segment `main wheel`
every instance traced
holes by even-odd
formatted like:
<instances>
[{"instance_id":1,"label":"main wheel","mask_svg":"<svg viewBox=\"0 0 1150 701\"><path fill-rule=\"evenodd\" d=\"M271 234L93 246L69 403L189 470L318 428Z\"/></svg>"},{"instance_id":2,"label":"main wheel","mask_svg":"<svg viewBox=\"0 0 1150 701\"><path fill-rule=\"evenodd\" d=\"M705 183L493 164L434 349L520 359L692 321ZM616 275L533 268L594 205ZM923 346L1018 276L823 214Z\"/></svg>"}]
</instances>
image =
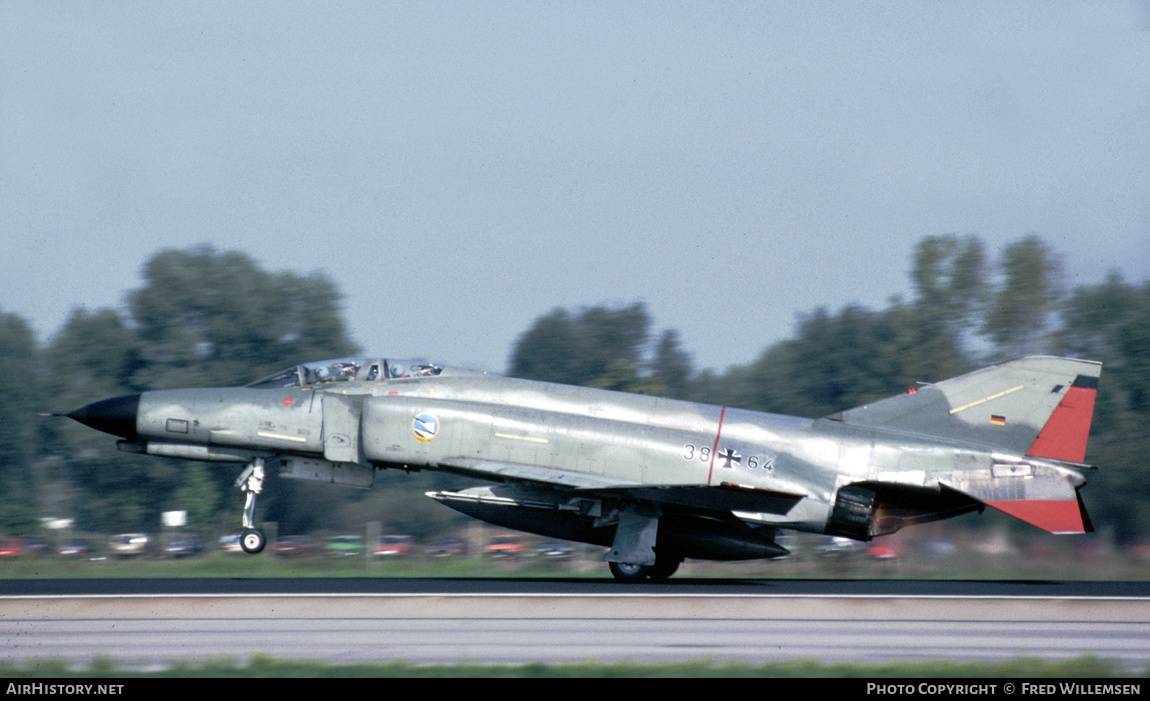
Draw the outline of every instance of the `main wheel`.
<instances>
[{"instance_id":1,"label":"main wheel","mask_svg":"<svg viewBox=\"0 0 1150 701\"><path fill-rule=\"evenodd\" d=\"M674 555L665 555L661 557L657 555L656 564L648 568L648 575L652 581L663 581L669 578L676 572L684 558Z\"/></svg>"},{"instance_id":2,"label":"main wheel","mask_svg":"<svg viewBox=\"0 0 1150 701\"><path fill-rule=\"evenodd\" d=\"M627 563L609 562L610 571L617 580L627 583L635 583L644 581L647 577L651 568L643 565L632 563Z\"/></svg>"},{"instance_id":3,"label":"main wheel","mask_svg":"<svg viewBox=\"0 0 1150 701\"><path fill-rule=\"evenodd\" d=\"M246 552L250 554L256 554L262 551L266 544L266 539L262 531L254 529L244 530L240 540L241 548Z\"/></svg>"}]
</instances>

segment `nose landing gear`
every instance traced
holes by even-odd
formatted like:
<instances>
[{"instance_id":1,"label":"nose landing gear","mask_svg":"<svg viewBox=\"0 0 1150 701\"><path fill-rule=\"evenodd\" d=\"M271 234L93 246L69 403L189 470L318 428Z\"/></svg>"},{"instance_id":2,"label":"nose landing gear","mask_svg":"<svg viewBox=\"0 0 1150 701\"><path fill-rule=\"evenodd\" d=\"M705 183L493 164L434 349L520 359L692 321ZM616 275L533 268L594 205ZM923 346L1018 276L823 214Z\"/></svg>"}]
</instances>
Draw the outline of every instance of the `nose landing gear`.
<instances>
[{"instance_id":1,"label":"nose landing gear","mask_svg":"<svg viewBox=\"0 0 1150 701\"><path fill-rule=\"evenodd\" d=\"M256 554L262 551L266 544L266 538L262 531L256 528L254 522L254 514L257 496L261 493L265 474L265 464L263 458L255 458L240 475L235 484L245 493L245 506L243 514L242 523L244 530L241 536L240 543L242 549L249 554Z\"/></svg>"}]
</instances>

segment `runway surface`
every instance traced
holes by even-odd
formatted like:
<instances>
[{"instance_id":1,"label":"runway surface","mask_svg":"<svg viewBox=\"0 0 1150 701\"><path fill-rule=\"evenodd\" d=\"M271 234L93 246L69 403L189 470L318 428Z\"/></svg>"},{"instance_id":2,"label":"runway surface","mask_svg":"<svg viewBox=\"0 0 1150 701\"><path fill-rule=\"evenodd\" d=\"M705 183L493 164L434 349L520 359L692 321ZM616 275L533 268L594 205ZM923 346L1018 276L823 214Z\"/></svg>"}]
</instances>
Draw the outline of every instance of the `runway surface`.
<instances>
[{"instance_id":1,"label":"runway surface","mask_svg":"<svg viewBox=\"0 0 1150 701\"><path fill-rule=\"evenodd\" d=\"M362 579L0 580L0 658L11 661L57 658L81 668L97 657L111 658L124 667L159 668L175 663L227 658L241 662L256 653L333 662L496 663L603 661L668 662L695 660L756 663L799 659L826 662L879 662L921 660L1000 661L1022 656L1056 660L1091 655L1120 662L1128 673L1139 673L1150 667L1150 586L1143 582L947 582L892 580L679 580L663 585L627 586L604 580L518 579Z\"/></svg>"}]
</instances>

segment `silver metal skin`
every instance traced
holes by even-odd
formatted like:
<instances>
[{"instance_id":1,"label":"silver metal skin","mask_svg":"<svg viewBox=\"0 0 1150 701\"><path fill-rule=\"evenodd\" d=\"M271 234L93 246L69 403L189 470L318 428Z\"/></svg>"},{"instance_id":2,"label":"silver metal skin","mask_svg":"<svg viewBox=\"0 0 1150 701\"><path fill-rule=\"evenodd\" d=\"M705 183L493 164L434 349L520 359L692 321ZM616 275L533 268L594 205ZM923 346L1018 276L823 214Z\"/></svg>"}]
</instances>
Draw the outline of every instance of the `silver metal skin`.
<instances>
[{"instance_id":1,"label":"silver metal skin","mask_svg":"<svg viewBox=\"0 0 1150 701\"><path fill-rule=\"evenodd\" d=\"M122 437L119 447L130 452L249 465L237 483L246 493L243 527L251 533L264 464L278 467L281 476L370 489L376 469L437 470L486 479L492 486L427 494L429 498L491 523L548 536L604 545L615 576L627 582L669 577L684 558L727 560L778 557L788 552L774 541L779 527L866 540L904 527L992 506L1051 531L1082 532L1090 527L1076 490L1084 484L1084 454L1100 363L1033 355L820 419L807 419L579 387L519 380L418 362L357 358L303 364L246 387L155 391L95 402L68 415L80 422ZM254 552L263 547L261 534L252 537Z\"/></svg>"}]
</instances>

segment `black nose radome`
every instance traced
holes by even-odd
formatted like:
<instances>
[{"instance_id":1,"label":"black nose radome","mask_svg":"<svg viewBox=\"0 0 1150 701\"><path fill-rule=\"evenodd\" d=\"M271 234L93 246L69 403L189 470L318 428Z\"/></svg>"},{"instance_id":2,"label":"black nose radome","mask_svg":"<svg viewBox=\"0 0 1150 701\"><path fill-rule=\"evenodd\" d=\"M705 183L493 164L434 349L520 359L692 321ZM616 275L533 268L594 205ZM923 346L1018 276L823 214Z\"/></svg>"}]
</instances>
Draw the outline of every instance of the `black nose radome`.
<instances>
[{"instance_id":1,"label":"black nose radome","mask_svg":"<svg viewBox=\"0 0 1150 701\"><path fill-rule=\"evenodd\" d=\"M92 403L68 413L68 417L95 429L114 435L129 439L137 438L137 415L140 398L139 393L102 400Z\"/></svg>"}]
</instances>

